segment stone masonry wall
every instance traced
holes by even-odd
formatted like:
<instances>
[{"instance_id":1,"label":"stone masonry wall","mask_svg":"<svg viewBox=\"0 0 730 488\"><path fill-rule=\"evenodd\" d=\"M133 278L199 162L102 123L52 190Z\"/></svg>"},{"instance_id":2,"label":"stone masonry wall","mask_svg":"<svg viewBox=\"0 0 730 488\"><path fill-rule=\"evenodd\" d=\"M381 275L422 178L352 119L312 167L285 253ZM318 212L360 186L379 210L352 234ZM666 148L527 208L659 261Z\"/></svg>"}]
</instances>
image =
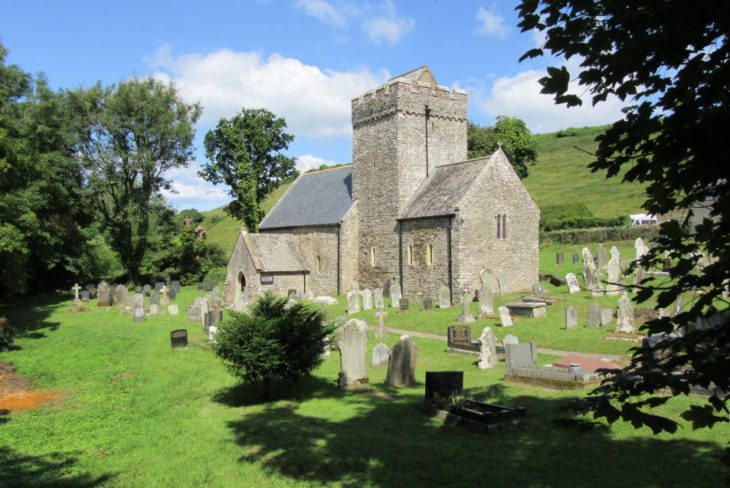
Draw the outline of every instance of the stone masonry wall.
<instances>
[{"instance_id":1,"label":"stone masonry wall","mask_svg":"<svg viewBox=\"0 0 730 488\"><path fill-rule=\"evenodd\" d=\"M359 227L359 202L356 201L343 218L340 227L340 293L344 293L352 288L359 289L358 275Z\"/></svg>"},{"instance_id":2,"label":"stone masonry wall","mask_svg":"<svg viewBox=\"0 0 730 488\"><path fill-rule=\"evenodd\" d=\"M358 266L360 288L382 287L386 280L397 280L399 272L397 218L406 203L426 177L425 111L427 104L430 109L429 144L429 168L463 159L466 155L466 93L423 83L413 83L400 79L391 82L352 101L353 141L353 198L359 201L360 227ZM375 249L375 264L371 264L371 248Z\"/></svg>"},{"instance_id":3,"label":"stone masonry wall","mask_svg":"<svg viewBox=\"0 0 730 488\"><path fill-rule=\"evenodd\" d=\"M480 287L479 273L484 269L490 269L496 273L506 276L513 291L530 291L533 284L537 283L539 278L539 222L540 212L503 152L499 151L492 159L460 203L461 212L454 218L453 247L454 296L458 296L464 288L472 293ZM507 214L507 239L497 239L496 214Z\"/></svg>"},{"instance_id":4,"label":"stone masonry wall","mask_svg":"<svg viewBox=\"0 0 730 488\"><path fill-rule=\"evenodd\" d=\"M312 292L316 295L333 295L337 293L337 254L338 226L333 225L313 226L284 229L274 229L263 231L267 233L288 234L295 235L310 271L307 277L307 290ZM303 282L296 289L300 294L303 290Z\"/></svg>"},{"instance_id":5,"label":"stone masonry wall","mask_svg":"<svg viewBox=\"0 0 730 488\"><path fill-rule=\"evenodd\" d=\"M448 217L438 217L434 218L403 221L403 297L419 301L426 297L430 297L437 301L440 287L448 285ZM433 246L433 265L427 265L426 255L428 243ZM409 264L408 258L409 246L412 246L413 264Z\"/></svg>"},{"instance_id":6,"label":"stone masonry wall","mask_svg":"<svg viewBox=\"0 0 730 488\"><path fill-rule=\"evenodd\" d=\"M226 281L230 282L233 289L233 293L226 293L225 300L225 305L234 305L235 298L242 292L245 300L247 302L253 299L260 292L260 277L256 270L241 233L240 232L227 267L227 276ZM242 290L239 277L240 272L244 275L246 284L245 289Z\"/></svg>"}]
</instances>

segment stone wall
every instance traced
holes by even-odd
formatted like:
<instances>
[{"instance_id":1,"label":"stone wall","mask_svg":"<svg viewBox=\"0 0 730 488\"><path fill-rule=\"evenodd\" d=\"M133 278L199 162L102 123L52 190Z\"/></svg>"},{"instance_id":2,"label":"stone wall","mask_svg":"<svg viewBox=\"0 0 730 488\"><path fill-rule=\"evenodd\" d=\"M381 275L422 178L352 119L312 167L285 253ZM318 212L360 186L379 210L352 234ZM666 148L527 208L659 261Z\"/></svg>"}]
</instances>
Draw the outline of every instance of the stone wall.
<instances>
[{"instance_id":1,"label":"stone wall","mask_svg":"<svg viewBox=\"0 0 730 488\"><path fill-rule=\"evenodd\" d=\"M343 218L340 228L340 293L344 293L351 289L359 289L358 277L359 225L359 202L356 201L348 211Z\"/></svg>"},{"instance_id":2,"label":"stone wall","mask_svg":"<svg viewBox=\"0 0 730 488\"><path fill-rule=\"evenodd\" d=\"M440 287L448 285L448 217L431 218L403 221L403 249L402 253L403 271L403 296L412 300L421 300L426 297L430 297L437 301ZM429 265L427 261L427 244L431 244L433 251L433 264ZM408 255L412 249L412 264L409 264Z\"/></svg>"},{"instance_id":3,"label":"stone wall","mask_svg":"<svg viewBox=\"0 0 730 488\"><path fill-rule=\"evenodd\" d=\"M272 229L261 232L265 233L290 234L295 235L310 272L307 278L307 289L317 295L333 295L337 293L337 245L339 226L335 225L327 225L325 226L313 226L283 229ZM301 293L304 289L301 283L296 289Z\"/></svg>"},{"instance_id":4,"label":"stone wall","mask_svg":"<svg viewBox=\"0 0 730 488\"><path fill-rule=\"evenodd\" d=\"M454 296L458 296L464 288L472 293L480 287L479 273L484 269L490 269L496 273L506 276L513 291L530 291L533 284L538 283L539 265L539 223L540 211L501 150L490 159L485 158L486 167L461 201L460 206L462 210L454 220L453 245ZM497 214L507 214L507 234L505 239L497 239L496 218Z\"/></svg>"},{"instance_id":5,"label":"stone wall","mask_svg":"<svg viewBox=\"0 0 730 488\"><path fill-rule=\"evenodd\" d=\"M361 288L382 287L386 280L397 280L399 272L398 231L396 219L406 203L426 177L426 106L429 110L428 164L429 168L463 159L466 155L466 117L467 95L463 92L423 83L413 83L399 78L352 101L353 141L353 198L359 201L360 229L358 260L359 284ZM371 249L375 250L375 264L371 260Z\"/></svg>"}]
</instances>

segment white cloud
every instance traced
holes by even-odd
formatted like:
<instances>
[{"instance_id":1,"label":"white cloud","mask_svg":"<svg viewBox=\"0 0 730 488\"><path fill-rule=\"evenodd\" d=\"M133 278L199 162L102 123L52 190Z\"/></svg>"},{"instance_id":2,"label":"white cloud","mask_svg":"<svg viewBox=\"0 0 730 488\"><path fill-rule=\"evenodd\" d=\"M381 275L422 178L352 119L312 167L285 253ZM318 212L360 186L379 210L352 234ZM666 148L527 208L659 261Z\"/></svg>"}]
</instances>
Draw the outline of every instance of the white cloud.
<instances>
[{"instance_id":1,"label":"white cloud","mask_svg":"<svg viewBox=\"0 0 730 488\"><path fill-rule=\"evenodd\" d=\"M414 29L415 21L413 18L400 16L397 12L395 6L391 0L387 0L381 5L382 15L375 16L368 19L363 23L363 28L372 43L379 45L385 43L392 45L396 44L401 38Z\"/></svg>"},{"instance_id":2,"label":"white cloud","mask_svg":"<svg viewBox=\"0 0 730 488\"><path fill-rule=\"evenodd\" d=\"M196 208L205 207L214 207L226 204L232 199L228 194L225 186L215 186L199 177L197 173L198 169L197 165L191 162L190 166L183 168L178 168L168 171L164 176L171 181L173 191L165 190L162 193L166 200L179 209L192 207Z\"/></svg>"},{"instance_id":3,"label":"white cloud","mask_svg":"<svg viewBox=\"0 0 730 488\"><path fill-rule=\"evenodd\" d=\"M305 172L319 167L323 165L334 165L338 164L338 163L311 155L304 155L297 157L296 162L297 169L301 172Z\"/></svg>"},{"instance_id":4,"label":"white cloud","mask_svg":"<svg viewBox=\"0 0 730 488\"><path fill-rule=\"evenodd\" d=\"M289 132L297 136L321 139L347 136L351 135L351 99L379 85L389 77L387 72L373 73L366 67L345 71L335 71L304 64L300 60L273 54L266 59L258 52L241 52L224 49L205 54L196 53L174 56L169 47L163 46L150 58L155 78L174 81L186 101L199 101L204 109L201 123L216 123L220 118L232 116L243 108L265 108L286 119Z\"/></svg>"},{"instance_id":5,"label":"white cloud","mask_svg":"<svg viewBox=\"0 0 730 488\"><path fill-rule=\"evenodd\" d=\"M504 22L504 17L493 11L480 7L479 7L476 14L476 18L479 23L479 27L474 32L478 35L489 37L493 37L502 38L506 37L508 33L508 29Z\"/></svg>"},{"instance_id":6,"label":"white cloud","mask_svg":"<svg viewBox=\"0 0 730 488\"><path fill-rule=\"evenodd\" d=\"M537 81L547 74L541 70L526 70L512 77L502 77L495 80L488 94L478 91L472 91L477 107L485 113L491 116L503 115L520 117L524 121L533 133L551 132L569 127L578 127L611 123L623 117L621 109L626 105L615 97L610 97L604 102L592 107L591 97L583 97L583 106L567 108L563 105L556 105L552 96L540 93L542 87ZM583 94L586 89L571 81L570 88L571 93Z\"/></svg>"},{"instance_id":7,"label":"white cloud","mask_svg":"<svg viewBox=\"0 0 730 488\"><path fill-rule=\"evenodd\" d=\"M348 16L344 4L338 3L337 6L326 0L297 0L296 7L302 10L308 15L317 19L324 23L338 27L344 27L348 22Z\"/></svg>"}]
</instances>

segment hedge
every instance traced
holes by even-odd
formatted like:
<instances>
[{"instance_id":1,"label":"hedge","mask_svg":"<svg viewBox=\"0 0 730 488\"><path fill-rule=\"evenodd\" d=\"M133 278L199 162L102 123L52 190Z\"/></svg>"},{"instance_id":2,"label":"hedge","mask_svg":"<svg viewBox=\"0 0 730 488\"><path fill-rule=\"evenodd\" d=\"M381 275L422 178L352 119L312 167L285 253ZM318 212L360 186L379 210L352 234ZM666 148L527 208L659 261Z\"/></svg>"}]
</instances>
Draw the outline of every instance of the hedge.
<instances>
[{"instance_id":1,"label":"hedge","mask_svg":"<svg viewBox=\"0 0 730 488\"><path fill-rule=\"evenodd\" d=\"M612 241L633 240L639 237L646 240L654 240L658 237L659 225L652 225L650 226L618 227L606 227L583 229L558 230L547 232L541 232L540 238L542 243L549 244L579 244Z\"/></svg>"}]
</instances>

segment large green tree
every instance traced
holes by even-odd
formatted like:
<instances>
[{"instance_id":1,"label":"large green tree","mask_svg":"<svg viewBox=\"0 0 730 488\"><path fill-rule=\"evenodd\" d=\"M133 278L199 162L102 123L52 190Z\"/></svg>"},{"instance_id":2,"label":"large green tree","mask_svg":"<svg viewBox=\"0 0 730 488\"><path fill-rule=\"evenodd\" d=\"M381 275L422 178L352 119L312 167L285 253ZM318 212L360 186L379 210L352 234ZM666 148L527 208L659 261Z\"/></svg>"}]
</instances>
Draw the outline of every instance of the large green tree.
<instances>
[{"instance_id":1,"label":"large green tree","mask_svg":"<svg viewBox=\"0 0 730 488\"><path fill-rule=\"evenodd\" d=\"M232 118L220 120L215 128L207 133L205 139L205 146L209 163L205 164L200 173L201 177L215 184L224 183L230 187L229 194L234 200L224 208L228 214L244 222L249 231L256 232L263 213L260 206L265 197L283 182L297 175L294 158L285 156L282 152L287 149L295 137L285 132L286 124L285 120L264 109L244 109Z\"/></svg>"},{"instance_id":2,"label":"large green tree","mask_svg":"<svg viewBox=\"0 0 730 488\"><path fill-rule=\"evenodd\" d=\"M647 183L646 209L655 214L681 213L684 217L661 224L660 235L640 264L645 267L657 267L667 254L673 256L669 279L646 278L637 289L639 303L655 296L658 308L664 308L683 295L689 306L680 315L649 321L641 329L654 338L636 349L630 365L620 373L611 374L593 394L589 409L612 422L620 417L637 425L648 425L656 431L677 429L674 421L654 415L650 409L667 401L669 395L688 394L692 386L708 387L710 394L704 407L692 406L682 415L699 427L727 420L730 395L730 326L727 313L718 314L716 308L726 308L730 268L730 151L727 141L730 111L730 2L712 0L633 2L614 0L523 0L518 9L522 31L539 30L546 38L543 46L528 51L522 58L537 57L547 54L576 60L577 72L570 73L565 66L547 68L547 76L540 80L544 92L568 107L581 104L586 96L595 106L613 96L625 102L624 117L597 138L598 148L591 169L615 176L623 169L624 180ZM696 227L688 224L699 207L709 207L709 215ZM703 263L702 251L712 256L708 264ZM571 79L581 87L571 91Z\"/></svg>"},{"instance_id":3,"label":"large green tree","mask_svg":"<svg viewBox=\"0 0 730 488\"><path fill-rule=\"evenodd\" d=\"M173 85L150 79L131 79L114 86L104 87L98 84L88 89L82 89L66 93L77 111L77 128L83 135L78 151L85 165L88 187L94 207L98 211L112 247L118 254L130 279L137 280L149 246L150 236L150 220L154 199L162 189L170 189L170 181L165 178L165 173L171 169L186 166L193 159L192 148L195 124L201 113L200 105L185 103Z\"/></svg>"},{"instance_id":4,"label":"large green tree","mask_svg":"<svg viewBox=\"0 0 730 488\"><path fill-rule=\"evenodd\" d=\"M42 76L35 79L16 65L5 65L6 49L0 43L0 295L27 292L36 289L47 289L66 284L76 276L83 277L88 270L83 266L89 233L83 230L92 221L87 202L82 192L83 180L81 168L74 155L75 132L71 128L73 116L64 98L49 88Z\"/></svg>"},{"instance_id":5,"label":"large green tree","mask_svg":"<svg viewBox=\"0 0 730 488\"><path fill-rule=\"evenodd\" d=\"M536 164L537 154L537 146L531 133L524 122L519 118L499 115L494 126L481 126L470 121L467 127L468 153L468 158L475 158L490 155L497 149L500 144L507 155L513 167L520 178L527 178L529 171L528 166Z\"/></svg>"}]
</instances>

